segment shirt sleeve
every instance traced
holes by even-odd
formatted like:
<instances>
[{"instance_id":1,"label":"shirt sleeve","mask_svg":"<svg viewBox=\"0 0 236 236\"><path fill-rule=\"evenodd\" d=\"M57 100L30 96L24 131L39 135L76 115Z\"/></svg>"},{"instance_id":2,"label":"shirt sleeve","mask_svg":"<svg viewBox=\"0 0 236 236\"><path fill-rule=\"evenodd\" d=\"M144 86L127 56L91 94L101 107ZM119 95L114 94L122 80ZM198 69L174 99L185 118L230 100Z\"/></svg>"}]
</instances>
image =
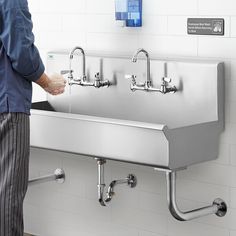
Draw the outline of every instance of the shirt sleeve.
<instances>
[{"instance_id":1,"label":"shirt sleeve","mask_svg":"<svg viewBox=\"0 0 236 236\"><path fill-rule=\"evenodd\" d=\"M28 80L33 81L37 81L44 72L45 68L42 61L38 50L34 44L34 36L32 31L33 27L31 16L27 6L25 7L21 7L8 9L4 11L2 18L2 27L0 37L6 52L11 62L13 69L23 77Z\"/></svg>"}]
</instances>

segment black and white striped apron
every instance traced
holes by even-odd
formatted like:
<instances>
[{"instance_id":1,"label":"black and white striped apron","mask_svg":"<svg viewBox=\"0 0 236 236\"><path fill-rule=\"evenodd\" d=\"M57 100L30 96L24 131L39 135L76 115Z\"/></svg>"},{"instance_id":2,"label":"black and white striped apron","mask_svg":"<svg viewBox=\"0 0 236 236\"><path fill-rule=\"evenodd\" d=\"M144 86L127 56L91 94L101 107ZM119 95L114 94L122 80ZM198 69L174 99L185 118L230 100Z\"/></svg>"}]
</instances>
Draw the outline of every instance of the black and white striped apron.
<instances>
[{"instance_id":1,"label":"black and white striped apron","mask_svg":"<svg viewBox=\"0 0 236 236\"><path fill-rule=\"evenodd\" d=\"M0 113L0 236L23 236L23 201L26 193L28 182L29 147L29 115L22 113Z\"/></svg>"}]
</instances>

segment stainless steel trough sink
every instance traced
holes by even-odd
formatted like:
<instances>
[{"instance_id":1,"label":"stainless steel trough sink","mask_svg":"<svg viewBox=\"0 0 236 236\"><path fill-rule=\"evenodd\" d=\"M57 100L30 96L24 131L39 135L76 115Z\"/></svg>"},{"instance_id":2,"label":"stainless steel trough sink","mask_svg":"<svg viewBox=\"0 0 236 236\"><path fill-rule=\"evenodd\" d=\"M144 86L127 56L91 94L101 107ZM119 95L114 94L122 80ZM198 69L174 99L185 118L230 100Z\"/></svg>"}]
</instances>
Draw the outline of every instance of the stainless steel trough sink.
<instances>
[{"instance_id":1,"label":"stainless steel trough sink","mask_svg":"<svg viewBox=\"0 0 236 236\"><path fill-rule=\"evenodd\" d=\"M125 74L135 72L140 80L145 80L145 75L143 74L145 61L141 61L138 65L132 65L129 58L121 57L89 55L87 59L87 72L90 76L99 71L103 77L112 81L112 85L108 88L90 88L78 86L67 87L65 94L58 97L48 96L47 101L32 104L31 119L31 146L35 147L55 150L133 163L173 170L186 167L196 163L216 159L218 154L218 138L223 129L223 64L218 62L200 61L181 61L151 60L151 75L154 84L158 85L163 76L171 77L173 82L177 86L178 92L166 95L141 91L131 92L129 86L131 82L124 79ZM67 54L59 53L49 53L48 72L64 70L65 61L68 60ZM74 65L75 70L80 66Z\"/></svg>"}]
</instances>

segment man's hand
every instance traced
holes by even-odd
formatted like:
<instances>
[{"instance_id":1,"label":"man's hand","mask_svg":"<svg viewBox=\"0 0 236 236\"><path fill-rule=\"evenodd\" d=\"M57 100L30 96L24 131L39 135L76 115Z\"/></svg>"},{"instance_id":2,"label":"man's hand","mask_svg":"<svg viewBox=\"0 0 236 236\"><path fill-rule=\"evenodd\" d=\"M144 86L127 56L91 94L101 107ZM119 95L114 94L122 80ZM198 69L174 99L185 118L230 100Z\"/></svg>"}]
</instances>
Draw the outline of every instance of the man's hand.
<instances>
[{"instance_id":1,"label":"man's hand","mask_svg":"<svg viewBox=\"0 0 236 236\"><path fill-rule=\"evenodd\" d=\"M58 95L63 93L66 85L66 81L61 75L57 74L53 74L53 75L49 77L44 73L36 82L37 84L41 86L44 90L52 95Z\"/></svg>"}]
</instances>

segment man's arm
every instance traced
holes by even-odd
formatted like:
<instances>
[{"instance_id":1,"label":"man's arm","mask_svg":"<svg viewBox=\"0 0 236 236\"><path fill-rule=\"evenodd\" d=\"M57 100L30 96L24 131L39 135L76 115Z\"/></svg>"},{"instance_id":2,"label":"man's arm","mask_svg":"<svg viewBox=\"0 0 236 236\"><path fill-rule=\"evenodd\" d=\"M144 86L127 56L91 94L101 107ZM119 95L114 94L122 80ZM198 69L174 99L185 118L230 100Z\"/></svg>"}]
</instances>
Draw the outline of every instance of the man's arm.
<instances>
[{"instance_id":1,"label":"man's arm","mask_svg":"<svg viewBox=\"0 0 236 236\"><path fill-rule=\"evenodd\" d=\"M54 95L64 92L65 82L64 78L58 75L50 78L44 73L45 69L38 50L34 44L34 36L32 31L33 27L31 16L27 5L25 6L17 7L4 10L2 18L2 27L1 31L0 38L14 70L24 78L37 83L48 92Z\"/></svg>"},{"instance_id":2,"label":"man's arm","mask_svg":"<svg viewBox=\"0 0 236 236\"><path fill-rule=\"evenodd\" d=\"M11 62L13 69L17 72L23 77L31 81L36 81L43 74L45 69L37 48L35 47L34 42L34 36L32 32L33 26L31 19L31 15L29 12L27 4L25 7L12 8L4 10L2 18L2 26L1 33L0 37L3 44L5 50Z\"/></svg>"}]
</instances>

